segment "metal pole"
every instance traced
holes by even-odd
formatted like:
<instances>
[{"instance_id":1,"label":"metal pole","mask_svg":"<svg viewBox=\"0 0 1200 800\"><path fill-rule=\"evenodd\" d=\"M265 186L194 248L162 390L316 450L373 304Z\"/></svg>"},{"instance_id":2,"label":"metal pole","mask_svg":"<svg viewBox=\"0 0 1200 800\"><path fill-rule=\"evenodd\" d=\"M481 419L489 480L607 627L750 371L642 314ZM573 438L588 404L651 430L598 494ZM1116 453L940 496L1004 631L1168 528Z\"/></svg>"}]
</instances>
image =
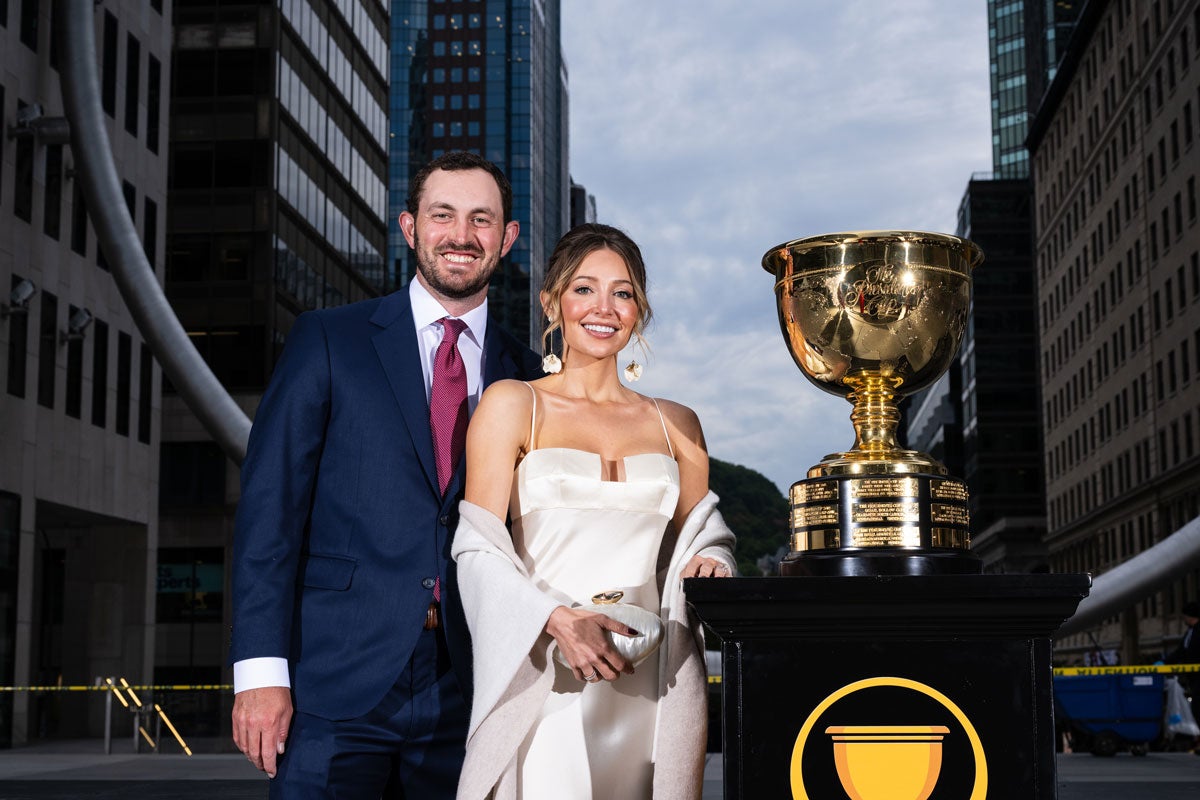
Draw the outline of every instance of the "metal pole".
<instances>
[{"instance_id":1,"label":"metal pole","mask_svg":"<svg viewBox=\"0 0 1200 800\"><path fill-rule=\"evenodd\" d=\"M111 688L106 692L105 703L105 723L104 727L105 735L105 755L111 755L112 751L111 731L112 721L112 713L113 693ZM100 680L98 677L97 681L99 684Z\"/></svg>"},{"instance_id":2,"label":"metal pole","mask_svg":"<svg viewBox=\"0 0 1200 800\"><path fill-rule=\"evenodd\" d=\"M1081 602L1075 614L1062 625L1056 634L1058 638L1083 631L1122 611L1181 577L1200 563L1200 517L1188 523L1156 545L1095 578L1091 594Z\"/></svg>"}]
</instances>

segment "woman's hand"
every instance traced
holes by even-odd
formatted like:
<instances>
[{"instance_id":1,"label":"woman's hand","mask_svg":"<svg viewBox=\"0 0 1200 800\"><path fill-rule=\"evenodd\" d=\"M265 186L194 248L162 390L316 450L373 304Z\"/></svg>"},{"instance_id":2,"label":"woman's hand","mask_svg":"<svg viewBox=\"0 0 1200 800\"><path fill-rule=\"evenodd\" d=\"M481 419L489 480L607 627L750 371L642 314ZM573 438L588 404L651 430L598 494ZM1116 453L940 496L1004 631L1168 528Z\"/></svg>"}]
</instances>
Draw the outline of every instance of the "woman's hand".
<instances>
[{"instance_id":1,"label":"woman's hand","mask_svg":"<svg viewBox=\"0 0 1200 800\"><path fill-rule=\"evenodd\" d=\"M577 679L587 682L595 682L599 680L614 681L623 673L632 675L635 669L612 645L607 632L630 636L639 635L637 631L606 615L560 606L552 612L546 625L546 630L555 640L565 659L571 666Z\"/></svg>"},{"instance_id":2,"label":"woman's hand","mask_svg":"<svg viewBox=\"0 0 1200 800\"><path fill-rule=\"evenodd\" d=\"M685 566L682 573L682 578L701 577L732 577L728 567L721 561L696 555Z\"/></svg>"}]
</instances>

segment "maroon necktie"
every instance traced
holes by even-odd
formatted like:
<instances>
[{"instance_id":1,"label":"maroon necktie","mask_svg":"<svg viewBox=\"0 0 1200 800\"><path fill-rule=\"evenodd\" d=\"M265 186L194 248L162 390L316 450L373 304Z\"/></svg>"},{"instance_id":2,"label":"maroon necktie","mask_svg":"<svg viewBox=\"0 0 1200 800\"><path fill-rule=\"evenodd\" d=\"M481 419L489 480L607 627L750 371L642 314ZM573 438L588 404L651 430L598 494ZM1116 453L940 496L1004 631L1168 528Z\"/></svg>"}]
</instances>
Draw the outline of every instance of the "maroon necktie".
<instances>
[{"instance_id":1,"label":"maroon necktie","mask_svg":"<svg viewBox=\"0 0 1200 800\"><path fill-rule=\"evenodd\" d=\"M430 419L440 493L444 495L464 450L468 418L467 403L467 383L464 363L457 345L458 338L467 325L463 320L446 317L441 320L443 331L442 339L435 353L430 401ZM441 603L440 574L436 579L433 594L434 603Z\"/></svg>"},{"instance_id":2,"label":"maroon necktie","mask_svg":"<svg viewBox=\"0 0 1200 800\"><path fill-rule=\"evenodd\" d=\"M436 465L440 492L444 495L464 450L468 418L467 405L467 381L464 363L457 345L458 338L467 325L462 320L449 317L441 319L443 336L434 357L430 406L430 418Z\"/></svg>"}]
</instances>

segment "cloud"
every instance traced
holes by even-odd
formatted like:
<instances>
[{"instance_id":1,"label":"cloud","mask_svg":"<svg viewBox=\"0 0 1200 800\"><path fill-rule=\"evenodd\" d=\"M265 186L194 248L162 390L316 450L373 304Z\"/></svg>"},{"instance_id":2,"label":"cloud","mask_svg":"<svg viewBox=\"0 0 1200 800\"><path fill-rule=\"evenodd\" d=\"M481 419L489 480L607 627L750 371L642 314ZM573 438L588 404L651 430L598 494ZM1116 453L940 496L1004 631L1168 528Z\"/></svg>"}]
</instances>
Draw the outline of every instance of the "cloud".
<instances>
[{"instance_id":1,"label":"cloud","mask_svg":"<svg viewBox=\"0 0 1200 800\"><path fill-rule=\"evenodd\" d=\"M779 331L770 276L759 266L763 252L782 241L826 232L872 228L956 229L958 205L970 174L990 165L990 124L985 4L949 7L931 0L913 0L901 15L881 0L815 1L763 0L731 10L728 3L700 0L681 4L608 0L563 5L563 45L569 69L572 176L596 196L600 219L623 228L638 241L647 260L656 323L649 331L654 355L638 389L686 403L699 413L713 455L761 471L784 489L829 452L848 448L853 442L848 403L809 384L792 361Z\"/></svg>"}]
</instances>

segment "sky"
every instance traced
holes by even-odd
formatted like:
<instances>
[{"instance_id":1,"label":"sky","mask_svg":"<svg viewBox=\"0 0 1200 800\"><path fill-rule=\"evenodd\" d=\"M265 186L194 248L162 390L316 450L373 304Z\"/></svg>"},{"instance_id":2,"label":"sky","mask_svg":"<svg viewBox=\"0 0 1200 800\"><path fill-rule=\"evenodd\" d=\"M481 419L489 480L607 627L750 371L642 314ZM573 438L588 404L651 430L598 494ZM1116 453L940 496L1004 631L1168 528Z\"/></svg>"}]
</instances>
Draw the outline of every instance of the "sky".
<instances>
[{"instance_id":1,"label":"sky","mask_svg":"<svg viewBox=\"0 0 1200 800\"><path fill-rule=\"evenodd\" d=\"M750 0L739 4L709 0L564 0L562 44L569 74L571 175L596 198L598 221L618 226L639 243L646 261L653 320L646 334L651 350L638 391L684 403L699 414L711 456L759 470L784 491L827 454L849 448L854 442L849 403L810 384L793 362L779 328L771 275L760 267L765 251L791 239L847 230L902 229L955 233L959 203L972 173L991 170L986 3L982 0Z\"/></svg>"}]
</instances>

